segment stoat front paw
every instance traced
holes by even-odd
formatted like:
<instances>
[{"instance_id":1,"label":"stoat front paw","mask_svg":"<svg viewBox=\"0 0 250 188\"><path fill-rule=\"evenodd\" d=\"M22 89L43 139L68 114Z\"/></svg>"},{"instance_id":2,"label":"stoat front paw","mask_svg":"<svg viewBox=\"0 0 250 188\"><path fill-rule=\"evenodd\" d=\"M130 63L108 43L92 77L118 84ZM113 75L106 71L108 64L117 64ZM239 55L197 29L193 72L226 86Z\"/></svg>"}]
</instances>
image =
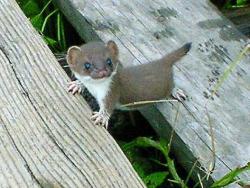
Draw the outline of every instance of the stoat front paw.
<instances>
[{"instance_id":1,"label":"stoat front paw","mask_svg":"<svg viewBox=\"0 0 250 188\"><path fill-rule=\"evenodd\" d=\"M92 114L91 120L95 122L94 123L95 125L99 125L103 126L107 129L108 128L108 124L110 116L110 114L105 110L101 110L98 112L93 112L93 116Z\"/></svg>"},{"instance_id":2,"label":"stoat front paw","mask_svg":"<svg viewBox=\"0 0 250 188\"><path fill-rule=\"evenodd\" d=\"M82 83L78 80L73 81L69 82L68 87L68 92L70 92L74 95L76 93L80 93L82 90Z\"/></svg>"},{"instance_id":3,"label":"stoat front paw","mask_svg":"<svg viewBox=\"0 0 250 188\"><path fill-rule=\"evenodd\" d=\"M187 100L186 99L187 97L182 89L178 88L174 88L172 91L172 97L178 100L179 101Z\"/></svg>"}]
</instances>

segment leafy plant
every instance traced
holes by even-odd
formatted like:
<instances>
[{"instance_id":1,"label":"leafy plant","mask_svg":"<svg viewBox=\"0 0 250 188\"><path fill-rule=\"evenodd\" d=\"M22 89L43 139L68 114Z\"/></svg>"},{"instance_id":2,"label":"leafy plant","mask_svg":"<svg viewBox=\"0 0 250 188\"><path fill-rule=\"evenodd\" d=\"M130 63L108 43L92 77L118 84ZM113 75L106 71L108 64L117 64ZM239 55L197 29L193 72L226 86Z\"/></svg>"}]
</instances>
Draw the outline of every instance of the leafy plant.
<instances>
[{"instance_id":1,"label":"leafy plant","mask_svg":"<svg viewBox=\"0 0 250 188\"><path fill-rule=\"evenodd\" d=\"M122 148L125 153L130 160L134 168L143 180L145 184L146 184L148 188L155 188L163 184L167 177L171 178L173 179L168 179L170 182L175 183L179 187L184 188L188 188L187 184L196 165L196 162L193 167L190 171L185 181L180 177L176 169L174 161L169 156L169 146L163 141L155 141L149 138L145 137L139 137L134 140L128 143L123 143ZM221 188L236 182L242 186L246 185L242 182L240 182L238 176L242 173L246 171L250 170L250 162L245 166L236 168L217 181L212 184L211 188ZM140 155L137 149L140 148L153 148L161 152L165 158L165 162L162 162L157 159L146 159L138 156ZM149 167L149 160L153 161L154 163L166 168L165 171L150 172ZM200 183L199 182L193 187L197 187Z\"/></svg>"},{"instance_id":2,"label":"leafy plant","mask_svg":"<svg viewBox=\"0 0 250 188\"><path fill-rule=\"evenodd\" d=\"M178 185L183 188L187 188L185 181L181 179L181 178L177 172L174 161L169 156L169 152L170 146L164 141L163 140L159 141L155 141L149 138L145 137L139 137L132 141L123 145L122 148L125 153L129 156L133 153L136 148L153 148L156 150L160 151L160 152L163 156L165 160L166 161L162 163L162 162L156 159L151 159L151 161L155 162L155 163L164 167L168 172L164 171L160 172L156 172L146 175L145 170L142 169L144 168L138 170L138 162L134 162L132 159L132 165L134 166L138 173L142 178L146 185L147 185L153 188L159 186L164 180L168 175L170 175L172 179L170 180L169 181Z\"/></svg>"},{"instance_id":3,"label":"leafy plant","mask_svg":"<svg viewBox=\"0 0 250 188\"><path fill-rule=\"evenodd\" d=\"M45 41L54 52L63 51L67 50L66 49L66 43L64 27L64 22L62 18L62 15L56 7L52 4L52 0L36 1L38 0L18 0L19 5L26 15L30 20L32 24L43 37Z\"/></svg>"}]
</instances>

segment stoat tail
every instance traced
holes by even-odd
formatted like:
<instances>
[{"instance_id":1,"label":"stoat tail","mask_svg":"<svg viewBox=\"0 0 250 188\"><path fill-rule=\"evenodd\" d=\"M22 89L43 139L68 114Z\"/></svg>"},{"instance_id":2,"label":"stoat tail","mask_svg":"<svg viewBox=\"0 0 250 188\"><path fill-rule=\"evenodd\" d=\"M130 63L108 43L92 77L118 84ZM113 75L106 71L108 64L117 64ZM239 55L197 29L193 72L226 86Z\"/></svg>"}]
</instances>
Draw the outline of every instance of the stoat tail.
<instances>
[{"instance_id":1,"label":"stoat tail","mask_svg":"<svg viewBox=\"0 0 250 188\"><path fill-rule=\"evenodd\" d=\"M168 54L164 57L162 59L164 62L171 66L172 65L179 60L185 55L186 55L189 50L191 49L192 43L190 42L191 43L187 43L180 48Z\"/></svg>"}]
</instances>

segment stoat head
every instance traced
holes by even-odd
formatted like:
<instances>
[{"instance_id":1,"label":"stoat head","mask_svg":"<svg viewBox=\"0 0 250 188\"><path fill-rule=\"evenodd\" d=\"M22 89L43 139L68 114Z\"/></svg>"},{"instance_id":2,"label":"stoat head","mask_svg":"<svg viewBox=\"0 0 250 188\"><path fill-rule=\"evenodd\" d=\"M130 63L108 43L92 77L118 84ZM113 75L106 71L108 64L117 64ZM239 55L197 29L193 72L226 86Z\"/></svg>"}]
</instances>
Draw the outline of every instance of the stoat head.
<instances>
[{"instance_id":1,"label":"stoat head","mask_svg":"<svg viewBox=\"0 0 250 188\"><path fill-rule=\"evenodd\" d=\"M76 77L80 77L88 80L88 79L95 80L104 79L109 77L114 74L118 65L118 48L114 41L110 41L106 44L105 44L101 42L91 42L83 45L79 47L77 46L73 46L68 49L67 54L67 62L72 71L75 73Z\"/></svg>"}]
</instances>

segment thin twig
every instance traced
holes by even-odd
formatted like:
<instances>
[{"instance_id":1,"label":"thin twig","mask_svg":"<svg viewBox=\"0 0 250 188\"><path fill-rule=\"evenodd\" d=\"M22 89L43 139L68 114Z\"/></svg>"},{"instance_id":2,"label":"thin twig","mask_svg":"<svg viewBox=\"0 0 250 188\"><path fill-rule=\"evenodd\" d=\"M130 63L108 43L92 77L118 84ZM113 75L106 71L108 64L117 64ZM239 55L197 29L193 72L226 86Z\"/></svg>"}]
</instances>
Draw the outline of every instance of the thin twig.
<instances>
[{"instance_id":1,"label":"thin twig","mask_svg":"<svg viewBox=\"0 0 250 188\"><path fill-rule=\"evenodd\" d=\"M186 179L184 182L184 184L187 184L190 178L191 177L194 170L197 166L198 160L199 159L197 159L192 166L191 170L190 170Z\"/></svg>"},{"instance_id":2,"label":"thin twig","mask_svg":"<svg viewBox=\"0 0 250 188\"><path fill-rule=\"evenodd\" d=\"M172 99L174 100L169 99L171 100L164 99L162 100L156 100L146 101L142 101L134 102L122 105L120 106L123 107L129 107L138 105L142 105L154 103L158 103L169 102L178 102L178 100Z\"/></svg>"},{"instance_id":3,"label":"thin twig","mask_svg":"<svg viewBox=\"0 0 250 188\"><path fill-rule=\"evenodd\" d=\"M204 188L202 181L202 180L199 173L197 174L199 181L199 182L201 186L201 188Z\"/></svg>"},{"instance_id":4,"label":"thin twig","mask_svg":"<svg viewBox=\"0 0 250 188\"><path fill-rule=\"evenodd\" d=\"M209 177L213 172L215 168L216 158L215 142L215 137L214 135L212 121L210 115L209 115L207 107L204 108L206 108L206 112L208 119L209 128L209 132L211 139L212 155L212 160L213 158L212 162L211 162L208 170L207 179L207 181Z\"/></svg>"},{"instance_id":5,"label":"thin twig","mask_svg":"<svg viewBox=\"0 0 250 188\"><path fill-rule=\"evenodd\" d=\"M177 120L179 116L180 103L178 103L178 105L175 117L174 124L172 127L172 129L170 137L169 144L168 143L169 147L169 151L170 151L171 146L174 134L175 127L177 123Z\"/></svg>"},{"instance_id":6,"label":"thin twig","mask_svg":"<svg viewBox=\"0 0 250 188\"><path fill-rule=\"evenodd\" d=\"M201 178L200 178L199 182L198 182L192 187L194 188L198 187L201 181L202 183L203 181L206 177L208 175L205 175ZM199 180L199 176L200 176L199 173L197 175Z\"/></svg>"}]
</instances>

